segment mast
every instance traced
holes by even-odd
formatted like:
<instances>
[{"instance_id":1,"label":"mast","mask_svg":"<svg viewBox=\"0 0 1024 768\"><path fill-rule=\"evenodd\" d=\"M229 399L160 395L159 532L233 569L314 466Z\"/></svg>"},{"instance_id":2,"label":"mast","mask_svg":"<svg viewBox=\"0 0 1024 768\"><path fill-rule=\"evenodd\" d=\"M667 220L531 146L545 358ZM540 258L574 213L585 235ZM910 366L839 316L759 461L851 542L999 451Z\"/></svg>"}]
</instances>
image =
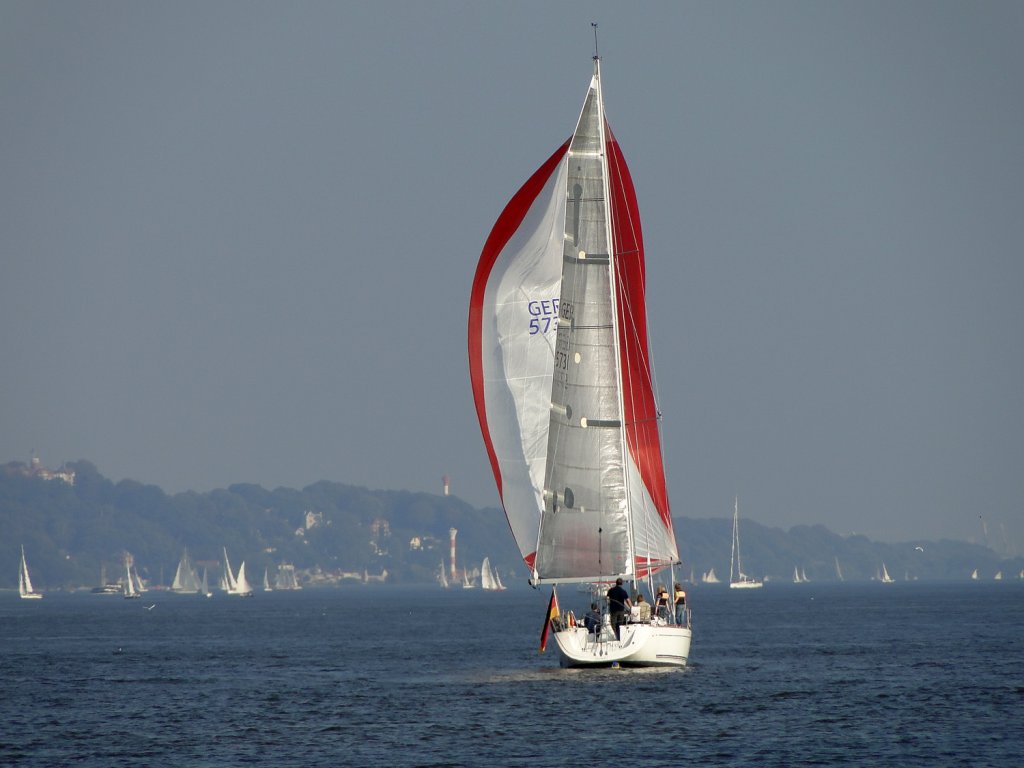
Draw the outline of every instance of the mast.
<instances>
[{"instance_id":1,"label":"mast","mask_svg":"<svg viewBox=\"0 0 1024 768\"><path fill-rule=\"evenodd\" d=\"M616 273L618 256L615 245L613 217L614 215L610 185L605 112L600 74L600 58L597 52L597 27L594 23L595 41L594 72L600 136L602 179L605 208L605 228L609 254L608 267L613 345L617 385L618 414L620 426L618 432L621 455L628 458L629 452L625 431L626 417L625 413L623 373ZM636 558L634 526L630 488L630 461L623 461L623 482L626 490L625 499L627 546L627 568L636 579Z\"/></svg>"},{"instance_id":2,"label":"mast","mask_svg":"<svg viewBox=\"0 0 1024 768\"><path fill-rule=\"evenodd\" d=\"M734 502L734 511L732 535L732 548L730 562L730 582L733 581L734 567L734 562L738 571L742 569L739 562L738 541L738 496L736 496Z\"/></svg>"}]
</instances>

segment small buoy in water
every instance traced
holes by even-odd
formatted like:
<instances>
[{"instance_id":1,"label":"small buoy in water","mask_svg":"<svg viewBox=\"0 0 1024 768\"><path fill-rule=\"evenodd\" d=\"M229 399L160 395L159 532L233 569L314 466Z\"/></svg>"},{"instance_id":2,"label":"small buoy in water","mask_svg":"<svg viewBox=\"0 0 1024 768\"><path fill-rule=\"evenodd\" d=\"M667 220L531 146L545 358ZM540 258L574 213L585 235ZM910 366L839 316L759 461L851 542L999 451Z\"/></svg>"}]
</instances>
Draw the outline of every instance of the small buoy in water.
<instances>
[{"instance_id":1,"label":"small buoy in water","mask_svg":"<svg viewBox=\"0 0 1024 768\"><path fill-rule=\"evenodd\" d=\"M611 665L611 668L616 669L618 669L620 665L619 666L619 662L615 661L613 661Z\"/></svg>"}]
</instances>

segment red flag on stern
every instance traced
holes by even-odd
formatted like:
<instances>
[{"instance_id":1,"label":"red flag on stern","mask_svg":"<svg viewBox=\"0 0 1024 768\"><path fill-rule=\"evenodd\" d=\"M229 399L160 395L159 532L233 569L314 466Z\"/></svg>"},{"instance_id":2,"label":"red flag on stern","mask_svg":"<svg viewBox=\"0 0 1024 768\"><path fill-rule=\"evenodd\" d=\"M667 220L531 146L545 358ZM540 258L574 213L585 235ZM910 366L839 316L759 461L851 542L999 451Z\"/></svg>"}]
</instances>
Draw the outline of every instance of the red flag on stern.
<instances>
[{"instance_id":1,"label":"red flag on stern","mask_svg":"<svg viewBox=\"0 0 1024 768\"><path fill-rule=\"evenodd\" d=\"M553 585L551 595L541 635L539 652L543 653L546 650L547 640L552 620L558 617L560 612L555 589Z\"/></svg>"}]
</instances>

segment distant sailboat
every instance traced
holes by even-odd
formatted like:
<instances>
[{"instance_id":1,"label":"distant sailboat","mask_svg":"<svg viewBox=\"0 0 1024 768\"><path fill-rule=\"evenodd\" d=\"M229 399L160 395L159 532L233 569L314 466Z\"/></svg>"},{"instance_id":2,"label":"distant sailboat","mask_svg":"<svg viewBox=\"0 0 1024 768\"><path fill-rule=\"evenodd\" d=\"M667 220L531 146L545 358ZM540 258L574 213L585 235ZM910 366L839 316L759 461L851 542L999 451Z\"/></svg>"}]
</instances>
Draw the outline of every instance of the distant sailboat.
<instances>
[{"instance_id":1,"label":"distant sailboat","mask_svg":"<svg viewBox=\"0 0 1024 768\"><path fill-rule=\"evenodd\" d=\"M489 557L485 557L481 566L481 585L482 589L490 591L502 591L504 588L490 564Z\"/></svg>"},{"instance_id":2,"label":"distant sailboat","mask_svg":"<svg viewBox=\"0 0 1024 768\"><path fill-rule=\"evenodd\" d=\"M224 561L224 570L222 582L226 587L227 594L243 597L249 597L253 595L253 590L246 578L245 573L245 565L244 560L240 566L237 577L233 573L228 558L226 548L223 549Z\"/></svg>"},{"instance_id":3,"label":"distant sailboat","mask_svg":"<svg viewBox=\"0 0 1024 768\"><path fill-rule=\"evenodd\" d=\"M793 582L798 584L810 582L806 576L805 572L801 569L799 569L794 565Z\"/></svg>"},{"instance_id":4,"label":"distant sailboat","mask_svg":"<svg viewBox=\"0 0 1024 768\"><path fill-rule=\"evenodd\" d=\"M444 562L442 558L437 575L437 580L442 589L449 589L449 583Z\"/></svg>"},{"instance_id":5,"label":"distant sailboat","mask_svg":"<svg viewBox=\"0 0 1024 768\"><path fill-rule=\"evenodd\" d=\"M977 569L974 569L971 574L970 578L972 579L970 580L978 580L979 576L978 571Z\"/></svg>"},{"instance_id":6,"label":"distant sailboat","mask_svg":"<svg viewBox=\"0 0 1024 768\"><path fill-rule=\"evenodd\" d=\"M481 588L485 590L490 590L494 589L494 584L490 569L489 557L485 557L481 566Z\"/></svg>"},{"instance_id":7,"label":"distant sailboat","mask_svg":"<svg viewBox=\"0 0 1024 768\"><path fill-rule=\"evenodd\" d=\"M207 570L204 566L200 590L200 594L202 594L207 598L214 596L208 585L208 577Z\"/></svg>"},{"instance_id":8,"label":"distant sailboat","mask_svg":"<svg viewBox=\"0 0 1024 768\"><path fill-rule=\"evenodd\" d=\"M132 572L132 559L130 553L125 553L125 567L126 573L123 588L123 597L126 599L137 599L141 597L141 591L136 586L135 579Z\"/></svg>"},{"instance_id":9,"label":"distant sailboat","mask_svg":"<svg viewBox=\"0 0 1024 768\"><path fill-rule=\"evenodd\" d=\"M294 591L302 588L298 581L294 565L289 563L283 563L278 566L278 573L275 582L275 588L279 590Z\"/></svg>"},{"instance_id":10,"label":"distant sailboat","mask_svg":"<svg viewBox=\"0 0 1024 768\"><path fill-rule=\"evenodd\" d=\"M30 577L25 556L24 548L22 544L21 551L21 556L19 568L19 594L22 599L41 599L44 595L40 592L34 590Z\"/></svg>"},{"instance_id":11,"label":"distant sailboat","mask_svg":"<svg viewBox=\"0 0 1024 768\"><path fill-rule=\"evenodd\" d=\"M842 573L838 559L837 555L835 558L835 566L837 579L840 581L844 581L843 573Z\"/></svg>"},{"instance_id":12,"label":"distant sailboat","mask_svg":"<svg viewBox=\"0 0 1024 768\"><path fill-rule=\"evenodd\" d=\"M894 579L890 576L887 570L885 563L883 561L881 574L880 579L883 583L894 583Z\"/></svg>"},{"instance_id":13,"label":"distant sailboat","mask_svg":"<svg viewBox=\"0 0 1024 768\"><path fill-rule=\"evenodd\" d=\"M1003 578L1002 571L998 571L994 576L994 580L1002 580Z\"/></svg>"},{"instance_id":14,"label":"distant sailboat","mask_svg":"<svg viewBox=\"0 0 1024 768\"><path fill-rule=\"evenodd\" d=\"M713 567L702 575L702 582L709 584L716 584L721 583L715 572Z\"/></svg>"},{"instance_id":15,"label":"distant sailboat","mask_svg":"<svg viewBox=\"0 0 1024 768\"><path fill-rule=\"evenodd\" d=\"M240 566L238 574L235 580L235 587L234 591L230 593L241 597L251 597L253 594L253 590L246 578L245 569L245 562L243 561Z\"/></svg>"},{"instance_id":16,"label":"distant sailboat","mask_svg":"<svg viewBox=\"0 0 1024 768\"><path fill-rule=\"evenodd\" d=\"M234 594L236 591L236 582L228 557L225 546L223 549L223 568L221 578L221 589L229 594Z\"/></svg>"},{"instance_id":17,"label":"distant sailboat","mask_svg":"<svg viewBox=\"0 0 1024 768\"><path fill-rule=\"evenodd\" d=\"M268 569L265 568L263 580L263 591L268 592L272 591L272 588L270 584L269 578L269 574Z\"/></svg>"},{"instance_id":18,"label":"distant sailboat","mask_svg":"<svg viewBox=\"0 0 1024 768\"><path fill-rule=\"evenodd\" d=\"M183 553L183 555L179 562L171 588L172 592L189 594L200 592L200 587L196 577L196 573L186 549Z\"/></svg>"},{"instance_id":19,"label":"distant sailboat","mask_svg":"<svg viewBox=\"0 0 1024 768\"><path fill-rule=\"evenodd\" d=\"M734 508L732 543L732 552L730 562L730 588L737 589L744 589L761 588L764 583L750 577L743 572L741 562L738 523L738 497L736 497Z\"/></svg>"}]
</instances>

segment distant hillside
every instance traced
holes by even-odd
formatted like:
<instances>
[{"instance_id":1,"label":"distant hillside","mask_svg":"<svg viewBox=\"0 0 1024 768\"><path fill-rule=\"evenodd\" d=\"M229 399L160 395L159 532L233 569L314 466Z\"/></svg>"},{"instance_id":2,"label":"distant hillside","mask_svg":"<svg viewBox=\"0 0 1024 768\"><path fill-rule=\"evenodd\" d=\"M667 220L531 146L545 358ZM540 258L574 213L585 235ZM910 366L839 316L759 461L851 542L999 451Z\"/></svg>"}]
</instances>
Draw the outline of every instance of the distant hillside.
<instances>
[{"instance_id":1,"label":"distant hillside","mask_svg":"<svg viewBox=\"0 0 1024 768\"><path fill-rule=\"evenodd\" d=\"M457 498L399 491L374 491L338 483L320 482L299 490L284 488L269 490L248 483L206 493L165 494L159 487L126 480L113 484L85 460L66 465L75 473L74 484L27 475L16 462L0 468L0 587L15 587L20 543L25 545L35 583L45 589L99 584L101 570L115 581L120 575L125 550L131 553L143 578L154 584L169 584L185 547L194 561L218 567L225 546L236 569L243 559L252 581L261 580L263 571L285 561L300 569L332 574L388 572L388 582L426 582L435 579L442 557L449 566L449 528L457 529L457 565L478 568L485 555L507 582L526 574L502 513L499 509L476 509Z\"/></svg>"},{"instance_id":2,"label":"distant hillside","mask_svg":"<svg viewBox=\"0 0 1024 768\"><path fill-rule=\"evenodd\" d=\"M400 491L383 491L323 481L299 490L244 484L204 493L166 494L158 487L129 480L112 483L87 461L78 461L49 473L17 461L0 467L0 588L15 588L19 546L24 543L36 586L48 589L98 585L103 571L113 581L120 576L125 551L132 553L141 576L152 585L169 585L183 550L188 549L192 559L218 573L223 546L236 568L244 559L251 581L260 581L264 570L289 562L308 577L330 582L351 575L388 573L388 583L433 582L443 559L449 569L449 528L457 529L457 566L477 569L486 555L508 586L525 583L527 573L499 508L476 509L457 498ZM1000 561L992 550L976 545L952 541L881 544L861 536L841 537L820 526L798 526L788 532L743 521L744 570L759 577L790 581L795 566L815 581L836 580L836 559L847 581L871 579L884 562L893 578L965 579L975 567L988 580L1001 568L1008 579L1024 568L1024 559ZM728 575L731 534L730 519L676 519L684 576L697 576L713 567L723 581Z\"/></svg>"},{"instance_id":3,"label":"distant hillside","mask_svg":"<svg viewBox=\"0 0 1024 768\"><path fill-rule=\"evenodd\" d=\"M995 552L979 545L947 540L935 542L917 541L894 544L874 542L861 535L843 537L822 526L796 526L787 531L763 526L745 519L742 523L742 559L745 572L758 578L792 582L795 568L810 581L837 581L839 572L845 581L865 581L876 577L883 564L893 579L967 579L975 568L981 579L992 579L1001 569L1006 578L1015 578L1024 565L1024 558L1001 560ZM675 522L685 569L692 566L696 579L713 567L717 576L725 582L729 572L732 526L731 519L682 519Z\"/></svg>"}]
</instances>

